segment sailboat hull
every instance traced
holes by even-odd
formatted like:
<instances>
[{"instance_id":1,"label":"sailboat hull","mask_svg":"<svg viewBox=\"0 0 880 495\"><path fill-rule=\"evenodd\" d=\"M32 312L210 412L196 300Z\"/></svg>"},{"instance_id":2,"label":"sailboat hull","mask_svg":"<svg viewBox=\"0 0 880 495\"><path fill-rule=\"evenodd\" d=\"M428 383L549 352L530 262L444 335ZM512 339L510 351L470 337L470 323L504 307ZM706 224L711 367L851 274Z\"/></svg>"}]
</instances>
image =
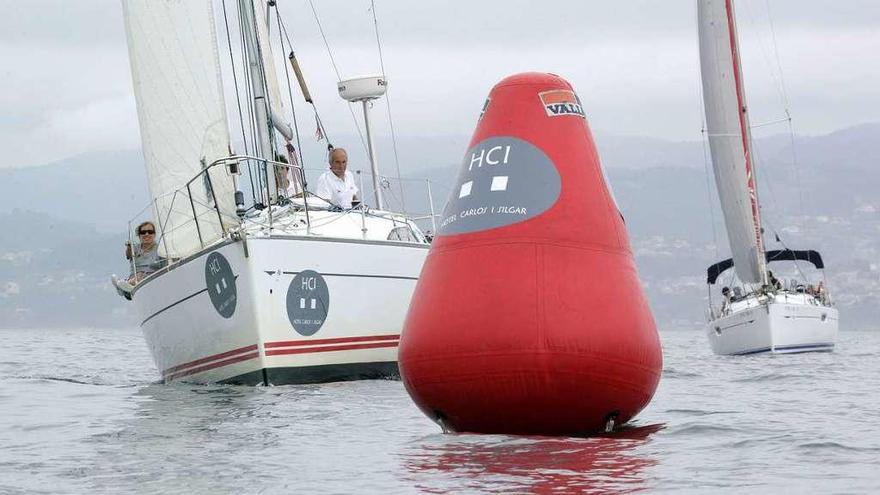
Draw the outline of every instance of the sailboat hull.
<instances>
[{"instance_id":1,"label":"sailboat hull","mask_svg":"<svg viewBox=\"0 0 880 495\"><path fill-rule=\"evenodd\" d=\"M836 343L838 330L838 310L832 307L787 300L785 296L778 296L773 300L737 310L709 322L707 329L707 333L713 352L720 355L743 355L769 352L774 353L824 352L833 351Z\"/></svg>"},{"instance_id":2,"label":"sailboat hull","mask_svg":"<svg viewBox=\"0 0 880 495\"><path fill-rule=\"evenodd\" d=\"M184 381L201 383L276 384L311 383L393 377L397 375L397 351L401 328L427 249L422 245L392 242L322 239L311 237L276 236L224 242L175 264L171 270L152 277L140 285L132 297L140 315L141 327L163 382Z\"/></svg>"}]
</instances>

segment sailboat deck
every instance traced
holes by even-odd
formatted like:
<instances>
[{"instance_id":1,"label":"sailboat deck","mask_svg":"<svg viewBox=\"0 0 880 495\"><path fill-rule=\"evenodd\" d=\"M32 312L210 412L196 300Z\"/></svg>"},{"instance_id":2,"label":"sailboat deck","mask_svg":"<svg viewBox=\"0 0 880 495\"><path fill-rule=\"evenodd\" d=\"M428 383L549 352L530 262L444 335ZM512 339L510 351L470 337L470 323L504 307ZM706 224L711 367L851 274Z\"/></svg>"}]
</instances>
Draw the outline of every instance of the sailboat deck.
<instances>
[{"instance_id":1,"label":"sailboat deck","mask_svg":"<svg viewBox=\"0 0 880 495\"><path fill-rule=\"evenodd\" d=\"M750 294L740 299L733 301L721 309L719 316L723 316L738 312L746 309L758 307L765 305L771 302L789 304L815 306L822 306L831 307L830 303L822 298L801 292L795 292L784 290L775 293L761 294Z\"/></svg>"},{"instance_id":2,"label":"sailboat deck","mask_svg":"<svg viewBox=\"0 0 880 495\"><path fill-rule=\"evenodd\" d=\"M249 236L256 237L274 235L311 236L322 238L380 241L396 241L427 245L428 241L417 226L405 216L400 214L366 208L357 208L348 210L314 209L310 204L308 212L295 203L282 206L276 206L244 219L240 230Z\"/></svg>"}]
</instances>

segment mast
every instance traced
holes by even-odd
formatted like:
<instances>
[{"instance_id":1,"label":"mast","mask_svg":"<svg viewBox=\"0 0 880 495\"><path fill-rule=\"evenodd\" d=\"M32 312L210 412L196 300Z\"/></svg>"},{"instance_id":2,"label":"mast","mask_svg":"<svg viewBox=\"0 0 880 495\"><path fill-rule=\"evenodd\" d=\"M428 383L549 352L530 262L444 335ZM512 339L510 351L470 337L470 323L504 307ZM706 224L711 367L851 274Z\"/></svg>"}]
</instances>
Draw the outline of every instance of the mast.
<instances>
[{"instance_id":1,"label":"mast","mask_svg":"<svg viewBox=\"0 0 880 495\"><path fill-rule=\"evenodd\" d=\"M365 126L367 137L368 151L370 160L375 197L378 209L383 211L384 207L384 202L381 187L378 169L378 161L375 148L370 120L370 114L369 110L372 105L371 100L362 100Z\"/></svg>"},{"instance_id":2,"label":"mast","mask_svg":"<svg viewBox=\"0 0 880 495\"><path fill-rule=\"evenodd\" d=\"M338 90L341 97L350 102L361 102L363 107L365 125L367 134L368 151L371 164L372 176L377 207L381 210L385 208L381 188L381 181L373 138L369 111L373 101L385 94L388 84L384 75L366 75L344 80L338 82Z\"/></svg>"},{"instance_id":3,"label":"mast","mask_svg":"<svg viewBox=\"0 0 880 495\"><path fill-rule=\"evenodd\" d=\"M750 128L744 90L732 0L698 0L698 20L703 93L707 128L714 172L735 268L742 283L766 284L767 275L756 183L752 157Z\"/></svg>"},{"instance_id":4,"label":"mast","mask_svg":"<svg viewBox=\"0 0 880 495\"><path fill-rule=\"evenodd\" d=\"M741 64L740 60L738 38L733 4L733 0L724 0L727 13L728 28L733 61L733 68L737 92L743 151L745 159L745 167L750 204L754 225L754 233L758 249L758 263L760 267L761 279L761 284L766 285L768 281L765 252L763 240L757 185L753 160L752 148L751 129L745 97Z\"/></svg>"},{"instance_id":5,"label":"mast","mask_svg":"<svg viewBox=\"0 0 880 495\"><path fill-rule=\"evenodd\" d=\"M254 3L250 0L239 0L239 6L243 21L245 47L248 55L249 73L253 95L258 156L264 159L275 161L270 132L270 113L266 95L266 81L262 65L263 59L261 55L257 29ZM268 206L277 198L274 168L262 162L258 168L266 187L266 191L260 190L261 201Z\"/></svg>"}]
</instances>

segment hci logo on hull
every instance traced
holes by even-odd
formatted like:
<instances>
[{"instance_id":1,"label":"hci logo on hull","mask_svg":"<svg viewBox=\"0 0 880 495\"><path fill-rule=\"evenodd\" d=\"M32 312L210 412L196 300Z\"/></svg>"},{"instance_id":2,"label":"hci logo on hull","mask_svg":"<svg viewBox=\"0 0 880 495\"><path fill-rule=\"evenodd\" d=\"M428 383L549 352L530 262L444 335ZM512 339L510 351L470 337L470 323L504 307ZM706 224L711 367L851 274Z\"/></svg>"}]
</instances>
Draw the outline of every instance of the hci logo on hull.
<instances>
[{"instance_id":1,"label":"hci logo on hull","mask_svg":"<svg viewBox=\"0 0 880 495\"><path fill-rule=\"evenodd\" d=\"M320 274L312 270L304 270L294 277L288 289L286 301L288 317L296 332L304 336L310 336L314 334L322 327L329 311L329 290L325 280Z\"/></svg>"},{"instance_id":2,"label":"hci logo on hull","mask_svg":"<svg viewBox=\"0 0 880 495\"><path fill-rule=\"evenodd\" d=\"M207 291L213 305L219 314L224 318L231 318L235 311L237 302L236 280L229 263L223 255L217 252L213 252L208 256L205 267L205 275Z\"/></svg>"}]
</instances>

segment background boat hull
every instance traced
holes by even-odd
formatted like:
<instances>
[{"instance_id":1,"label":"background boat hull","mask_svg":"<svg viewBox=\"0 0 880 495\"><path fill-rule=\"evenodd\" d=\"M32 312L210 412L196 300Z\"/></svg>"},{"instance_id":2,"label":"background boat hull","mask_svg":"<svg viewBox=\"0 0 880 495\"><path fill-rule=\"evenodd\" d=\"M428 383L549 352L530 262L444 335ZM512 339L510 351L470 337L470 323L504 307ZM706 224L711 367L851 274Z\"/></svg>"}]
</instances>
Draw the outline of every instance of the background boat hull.
<instances>
[{"instance_id":1,"label":"background boat hull","mask_svg":"<svg viewBox=\"0 0 880 495\"><path fill-rule=\"evenodd\" d=\"M780 353L789 353L833 350L837 339L838 327L838 312L835 308L824 306L781 302L777 300L764 305L746 308L711 321L707 328L707 334L713 350L718 355L741 355L765 352Z\"/></svg>"}]
</instances>

